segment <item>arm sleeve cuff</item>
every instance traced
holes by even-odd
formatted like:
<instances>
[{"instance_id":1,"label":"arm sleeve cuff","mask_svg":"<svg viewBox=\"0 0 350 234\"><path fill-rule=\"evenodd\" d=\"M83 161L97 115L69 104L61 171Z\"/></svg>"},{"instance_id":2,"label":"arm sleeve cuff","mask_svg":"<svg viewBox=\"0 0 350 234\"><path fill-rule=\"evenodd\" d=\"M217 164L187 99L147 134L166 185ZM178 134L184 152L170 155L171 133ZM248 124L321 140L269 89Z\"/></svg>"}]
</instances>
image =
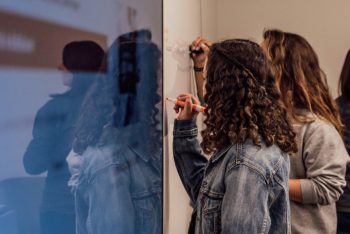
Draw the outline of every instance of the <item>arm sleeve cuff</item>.
<instances>
[{"instance_id":1,"label":"arm sleeve cuff","mask_svg":"<svg viewBox=\"0 0 350 234\"><path fill-rule=\"evenodd\" d=\"M301 189L303 201L301 202L304 204L314 204L318 203L317 196L314 185L313 181L308 179L300 179Z\"/></svg>"},{"instance_id":2,"label":"arm sleeve cuff","mask_svg":"<svg viewBox=\"0 0 350 234\"><path fill-rule=\"evenodd\" d=\"M174 131L173 133L174 137L186 137L197 136L198 132L198 131L195 118L190 120L175 120L174 125Z\"/></svg>"}]
</instances>

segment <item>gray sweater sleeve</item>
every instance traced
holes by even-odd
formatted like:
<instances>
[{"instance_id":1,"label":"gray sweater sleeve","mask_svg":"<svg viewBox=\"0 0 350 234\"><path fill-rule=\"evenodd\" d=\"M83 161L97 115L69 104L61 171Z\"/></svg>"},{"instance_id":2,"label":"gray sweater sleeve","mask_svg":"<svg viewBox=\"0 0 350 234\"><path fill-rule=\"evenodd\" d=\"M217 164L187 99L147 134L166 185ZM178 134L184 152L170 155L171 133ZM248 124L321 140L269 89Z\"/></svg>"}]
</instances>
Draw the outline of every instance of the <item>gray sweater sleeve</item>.
<instances>
[{"instance_id":1,"label":"gray sweater sleeve","mask_svg":"<svg viewBox=\"0 0 350 234\"><path fill-rule=\"evenodd\" d=\"M346 168L349 158L341 137L334 127L322 121L318 120L307 125L305 132L303 143L303 155L302 155L306 170L306 179L301 179L301 186L303 201L304 204L314 204L327 205L336 201L337 201L343 192L343 188L346 184L345 177Z\"/></svg>"}]
</instances>

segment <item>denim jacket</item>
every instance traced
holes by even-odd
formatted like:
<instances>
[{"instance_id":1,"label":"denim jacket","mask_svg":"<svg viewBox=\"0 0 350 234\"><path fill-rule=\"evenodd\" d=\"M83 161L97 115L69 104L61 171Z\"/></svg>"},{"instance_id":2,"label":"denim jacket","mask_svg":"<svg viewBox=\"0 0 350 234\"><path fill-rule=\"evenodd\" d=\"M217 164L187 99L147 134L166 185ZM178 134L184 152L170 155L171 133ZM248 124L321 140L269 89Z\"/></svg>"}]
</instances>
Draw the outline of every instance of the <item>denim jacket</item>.
<instances>
[{"instance_id":1,"label":"denim jacket","mask_svg":"<svg viewBox=\"0 0 350 234\"><path fill-rule=\"evenodd\" d=\"M194 120L181 121L175 120L173 149L176 167L182 182L194 206L192 217L189 229L189 233L201 234L206 233L210 234L221 233L233 234L273 233L279 234L290 233L290 213L288 189L289 161L289 156L281 151L277 146L268 147L263 143L259 146L254 145L250 139L243 144L236 144L227 146L215 154L208 160L201 153L197 138L197 127Z\"/></svg>"},{"instance_id":2,"label":"denim jacket","mask_svg":"<svg viewBox=\"0 0 350 234\"><path fill-rule=\"evenodd\" d=\"M153 160L154 157L146 153L142 146L136 145L129 145L119 139L119 142L110 143L102 146L90 147L80 156L82 160L75 160L69 158L70 166L75 166L75 171L70 182L75 195L76 203L77 225L77 234L137 234L141 233L150 234L160 234L162 231L162 191L161 168L162 164ZM81 165L79 170L76 169L78 165L71 165L74 161L77 162L81 161Z\"/></svg>"}]
</instances>

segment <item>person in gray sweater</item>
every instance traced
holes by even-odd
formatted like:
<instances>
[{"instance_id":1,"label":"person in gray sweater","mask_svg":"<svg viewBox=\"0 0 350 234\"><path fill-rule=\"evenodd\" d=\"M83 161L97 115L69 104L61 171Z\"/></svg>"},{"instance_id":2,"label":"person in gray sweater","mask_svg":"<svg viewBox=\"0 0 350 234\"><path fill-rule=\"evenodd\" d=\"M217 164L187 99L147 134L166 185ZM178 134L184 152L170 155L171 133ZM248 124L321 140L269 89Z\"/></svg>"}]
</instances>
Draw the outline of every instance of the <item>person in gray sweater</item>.
<instances>
[{"instance_id":1,"label":"person in gray sweater","mask_svg":"<svg viewBox=\"0 0 350 234\"><path fill-rule=\"evenodd\" d=\"M339 113L335 102L330 94L325 75L320 68L317 56L310 44L301 36L276 30L266 30L263 35L264 39L261 45L271 62L271 67L282 95L282 99L294 124L294 129L297 134L298 153L290 157L291 163L289 189L291 212L291 221L292 233L323 234L335 234L337 229L336 202L342 194L346 183L345 178L346 166L349 162L349 158L341 137L342 126Z\"/></svg>"}]
</instances>

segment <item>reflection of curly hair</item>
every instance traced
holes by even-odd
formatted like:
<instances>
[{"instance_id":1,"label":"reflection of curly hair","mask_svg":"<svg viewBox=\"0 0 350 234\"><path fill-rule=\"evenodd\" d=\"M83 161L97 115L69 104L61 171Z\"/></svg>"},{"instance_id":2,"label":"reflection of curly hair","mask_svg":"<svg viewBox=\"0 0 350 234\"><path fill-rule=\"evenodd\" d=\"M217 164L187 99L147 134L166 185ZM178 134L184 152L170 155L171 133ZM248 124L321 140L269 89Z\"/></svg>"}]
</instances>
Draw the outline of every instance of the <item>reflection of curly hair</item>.
<instances>
[{"instance_id":1,"label":"reflection of curly hair","mask_svg":"<svg viewBox=\"0 0 350 234\"><path fill-rule=\"evenodd\" d=\"M141 141L148 146L147 151L155 153L161 151L162 141L161 135L160 120L161 111L157 105L161 100L158 89L160 80L159 74L160 56L160 52L157 46L152 42L127 41L125 37L128 35L123 35L109 48L108 73L97 78L96 82L89 91L85 99L75 131L75 139L73 144L73 148L75 152L82 154L88 146L96 146L106 144L114 140L109 132L105 133L104 128L108 125L112 127L121 129L127 126L138 124L139 128L136 133L132 132L130 134L134 140ZM118 143L118 139L113 142Z\"/></svg>"},{"instance_id":2,"label":"reflection of curly hair","mask_svg":"<svg viewBox=\"0 0 350 234\"><path fill-rule=\"evenodd\" d=\"M287 118L287 113L280 99L280 94L275 85L275 80L272 76L264 54L259 45L250 41L237 39L235 40L228 40L214 44L211 48L208 59L207 68L207 73L206 94L204 98L207 105L205 113L206 117L204 122L206 127L202 132L203 141L201 145L204 152L209 154L214 152L229 144L244 143L247 139L251 139L256 145L260 145L260 139L262 139L268 147L275 143L283 152L294 152L298 149L295 140L295 134Z\"/></svg>"}]
</instances>

